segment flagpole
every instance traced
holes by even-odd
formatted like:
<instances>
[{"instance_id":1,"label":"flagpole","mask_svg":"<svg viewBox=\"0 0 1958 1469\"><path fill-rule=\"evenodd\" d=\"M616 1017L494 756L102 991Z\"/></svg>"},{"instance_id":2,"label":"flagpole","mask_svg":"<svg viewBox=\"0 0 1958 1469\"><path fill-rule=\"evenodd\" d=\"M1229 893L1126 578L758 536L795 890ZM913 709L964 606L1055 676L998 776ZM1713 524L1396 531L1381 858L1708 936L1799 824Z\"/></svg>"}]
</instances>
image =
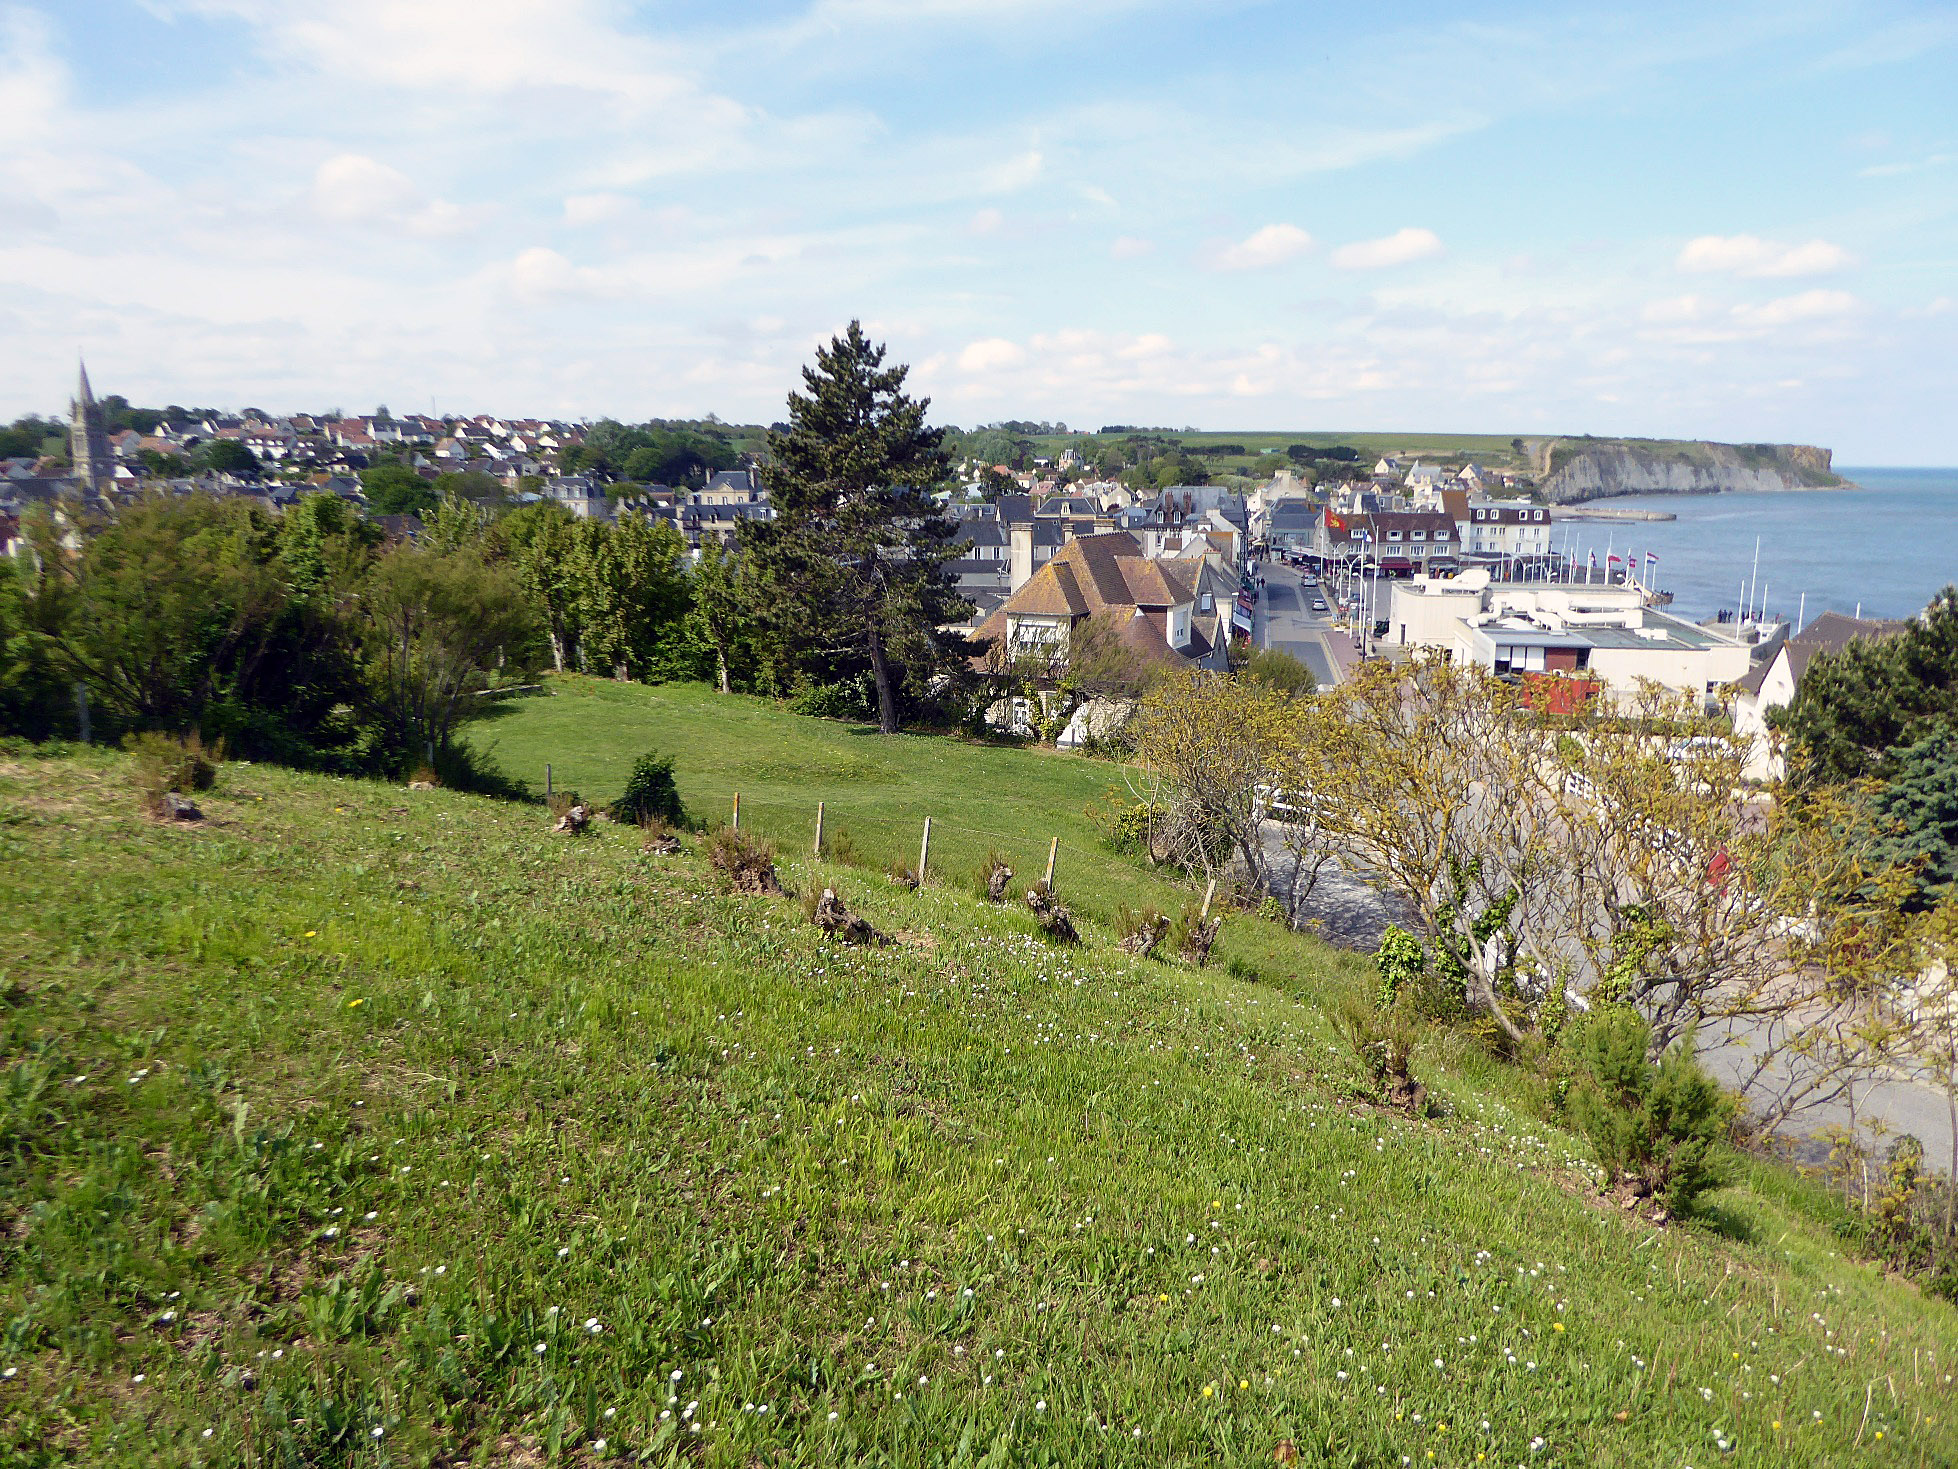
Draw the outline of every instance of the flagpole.
<instances>
[{"instance_id":1,"label":"flagpole","mask_svg":"<svg viewBox=\"0 0 1958 1469\"><path fill-rule=\"evenodd\" d=\"M1753 591L1758 573L1759 550L1761 537L1757 534L1756 545L1754 552L1753 565L1749 578L1747 599L1751 610L1753 602Z\"/></svg>"}]
</instances>

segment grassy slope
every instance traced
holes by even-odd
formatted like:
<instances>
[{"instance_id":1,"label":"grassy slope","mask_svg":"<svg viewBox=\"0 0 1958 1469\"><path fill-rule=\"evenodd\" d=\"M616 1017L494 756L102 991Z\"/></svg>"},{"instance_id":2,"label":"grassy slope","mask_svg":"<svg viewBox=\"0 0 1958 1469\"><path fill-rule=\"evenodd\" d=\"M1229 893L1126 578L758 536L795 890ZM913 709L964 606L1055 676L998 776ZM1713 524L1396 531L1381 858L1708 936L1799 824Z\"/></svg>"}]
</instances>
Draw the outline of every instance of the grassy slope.
<instances>
[{"instance_id":1,"label":"grassy slope","mask_svg":"<svg viewBox=\"0 0 1958 1469\"><path fill-rule=\"evenodd\" d=\"M386 1462L530 1462L560 1446L582 1462L681 1447L711 1463L1266 1463L1287 1438L1309 1464L1714 1463L1723 1433L1738 1464L1945 1463L1958 1446L1943 1407L1958 1317L1837 1257L1781 1181L1723 1191L1712 1228L1649 1232L1592 1206L1573 1188L1568 1139L1507 1110L1465 1054L1425 1059L1454 1117L1418 1125L1355 1107L1311 994L1332 982L1324 950L1282 935L1259 941L1289 989L1117 956L1100 928L1072 955L1037 941L1026 917L945 888L905 896L859 872L789 867L794 887L828 879L904 943L869 954L825 949L792 902L719 896L695 857L649 858L630 831L553 839L537 809L230 766L199 830L159 828L134 814L118 756L0 763L0 968L7 976L0 1255L0 1460ZM695 719L705 765L737 717L791 751L854 739L831 728L675 691L630 691L676 736ZM594 716L584 744L639 749L629 703L562 696ZM982 800L978 767L1011 754L946 746L942 796ZM806 776L802 794L858 802L865 784ZM864 754L924 780L923 768L875 743Z\"/></svg>"}]
</instances>

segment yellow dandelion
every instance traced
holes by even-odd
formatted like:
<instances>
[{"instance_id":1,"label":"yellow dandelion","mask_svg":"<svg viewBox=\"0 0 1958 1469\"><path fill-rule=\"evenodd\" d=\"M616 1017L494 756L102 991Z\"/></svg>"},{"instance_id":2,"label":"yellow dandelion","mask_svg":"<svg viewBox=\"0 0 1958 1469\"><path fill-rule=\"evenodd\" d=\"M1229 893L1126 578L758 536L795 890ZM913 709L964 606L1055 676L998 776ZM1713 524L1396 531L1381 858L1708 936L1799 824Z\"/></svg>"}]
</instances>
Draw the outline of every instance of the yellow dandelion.
<instances>
[{"instance_id":1,"label":"yellow dandelion","mask_svg":"<svg viewBox=\"0 0 1958 1469\"><path fill-rule=\"evenodd\" d=\"M1782 1426L1781 1421L1777 1419L1772 1422L1771 1427L1775 1430L1780 1430Z\"/></svg>"},{"instance_id":2,"label":"yellow dandelion","mask_svg":"<svg viewBox=\"0 0 1958 1469\"><path fill-rule=\"evenodd\" d=\"M1221 1210L1221 1201L1213 1200L1211 1207L1214 1210Z\"/></svg>"},{"instance_id":3,"label":"yellow dandelion","mask_svg":"<svg viewBox=\"0 0 1958 1469\"><path fill-rule=\"evenodd\" d=\"M1214 1396L1214 1386L1207 1384L1202 1388L1202 1395L1206 1398Z\"/></svg>"},{"instance_id":4,"label":"yellow dandelion","mask_svg":"<svg viewBox=\"0 0 1958 1469\"><path fill-rule=\"evenodd\" d=\"M1248 1381L1244 1379L1240 1379L1239 1384L1239 1389L1243 1390L1248 1388Z\"/></svg>"},{"instance_id":5,"label":"yellow dandelion","mask_svg":"<svg viewBox=\"0 0 1958 1469\"><path fill-rule=\"evenodd\" d=\"M1875 1433L1875 1439L1880 1442L1883 1439L1884 1435L1883 1431L1880 1430Z\"/></svg>"},{"instance_id":6,"label":"yellow dandelion","mask_svg":"<svg viewBox=\"0 0 1958 1469\"><path fill-rule=\"evenodd\" d=\"M309 938L317 936L317 930L309 930L305 932L304 937Z\"/></svg>"},{"instance_id":7,"label":"yellow dandelion","mask_svg":"<svg viewBox=\"0 0 1958 1469\"><path fill-rule=\"evenodd\" d=\"M364 1003L364 997L353 999L347 1002L347 1008L354 1008L358 1007Z\"/></svg>"},{"instance_id":8,"label":"yellow dandelion","mask_svg":"<svg viewBox=\"0 0 1958 1469\"><path fill-rule=\"evenodd\" d=\"M1159 1294L1158 1299L1160 1303L1167 1303L1170 1299L1167 1294Z\"/></svg>"},{"instance_id":9,"label":"yellow dandelion","mask_svg":"<svg viewBox=\"0 0 1958 1469\"><path fill-rule=\"evenodd\" d=\"M1559 1322L1553 1324L1553 1331L1559 1333L1563 1333L1565 1330L1563 1323Z\"/></svg>"}]
</instances>

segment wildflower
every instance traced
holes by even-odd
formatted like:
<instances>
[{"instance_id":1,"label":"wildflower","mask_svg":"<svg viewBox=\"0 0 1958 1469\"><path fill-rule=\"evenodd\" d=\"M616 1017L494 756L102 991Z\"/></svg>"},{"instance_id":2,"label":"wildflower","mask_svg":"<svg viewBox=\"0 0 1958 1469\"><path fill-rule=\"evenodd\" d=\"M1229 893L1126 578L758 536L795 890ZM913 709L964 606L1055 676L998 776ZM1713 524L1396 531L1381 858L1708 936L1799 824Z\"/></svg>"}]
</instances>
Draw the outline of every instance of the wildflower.
<instances>
[{"instance_id":1,"label":"wildflower","mask_svg":"<svg viewBox=\"0 0 1958 1469\"><path fill-rule=\"evenodd\" d=\"M533 1350L534 1354L541 1356L547 1351L546 1343L539 1342L534 1345Z\"/></svg>"},{"instance_id":2,"label":"wildflower","mask_svg":"<svg viewBox=\"0 0 1958 1469\"><path fill-rule=\"evenodd\" d=\"M606 1451L607 1445L607 1440L601 1437L592 1441L591 1447L594 1452L602 1453Z\"/></svg>"},{"instance_id":3,"label":"wildflower","mask_svg":"<svg viewBox=\"0 0 1958 1469\"><path fill-rule=\"evenodd\" d=\"M1209 1398L1214 1396L1214 1386L1206 1384L1202 1390L1202 1396Z\"/></svg>"}]
</instances>

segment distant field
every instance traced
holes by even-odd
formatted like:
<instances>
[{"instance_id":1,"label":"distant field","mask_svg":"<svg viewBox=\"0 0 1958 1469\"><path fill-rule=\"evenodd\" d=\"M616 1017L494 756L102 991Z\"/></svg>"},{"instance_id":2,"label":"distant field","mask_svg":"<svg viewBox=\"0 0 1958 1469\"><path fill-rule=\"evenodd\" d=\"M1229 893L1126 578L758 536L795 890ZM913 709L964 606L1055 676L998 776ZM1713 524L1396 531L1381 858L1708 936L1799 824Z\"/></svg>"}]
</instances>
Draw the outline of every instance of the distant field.
<instances>
[{"instance_id":1,"label":"distant field","mask_svg":"<svg viewBox=\"0 0 1958 1469\"><path fill-rule=\"evenodd\" d=\"M1375 459L1385 455L1459 460L1472 459L1487 468L1523 468L1525 460L1513 448L1514 436L1502 435L1304 431L1266 432L1236 432L1220 430L1191 433L1172 432L1167 435L1193 451L1215 444L1243 445L1245 455L1202 456L1213 474L1234 473L1265 477L1286 464L1285 449L1295 443L1321 448L1344 446L1362 451L1362 470L1370 470ZM1081 436L1077 435L1035 436L1036 452L1051 457ZM1090 435L1112 443L1127 435Z\"/></svg>"},{"instance_id":2,"label":"distant field","mask_svg":"<svg viewBox=\"0 0 1958 1469\"><path fill-rule=\"evenodd\" d=\"M772 700L718 693L696 684L647 686L572 676L547 680L548 696L512 699L472 729L473 742L491 750L500 769L541 791L548 761L556 786L605 802L617 797L635 758L650 750L673 755L682 798L691 812L715 822L728 819L735 793L741 795L742 823L796 850L806 850L813 836L816 803L824 800L827 834L845 833L879 867L916 864L923 817L933 817L932 864L963 882L992 849L1002 851L1022 875L1043 870L1051 837L1061 838L1060 867L1071 897L1111 916L1116 902L1181 902L1186 890L1106 850L1084 810L1121 781L1118 766L1067 752L960 742L935 735L880 736L873 727L791 715Z\"/></svg>"}]
</instances>

